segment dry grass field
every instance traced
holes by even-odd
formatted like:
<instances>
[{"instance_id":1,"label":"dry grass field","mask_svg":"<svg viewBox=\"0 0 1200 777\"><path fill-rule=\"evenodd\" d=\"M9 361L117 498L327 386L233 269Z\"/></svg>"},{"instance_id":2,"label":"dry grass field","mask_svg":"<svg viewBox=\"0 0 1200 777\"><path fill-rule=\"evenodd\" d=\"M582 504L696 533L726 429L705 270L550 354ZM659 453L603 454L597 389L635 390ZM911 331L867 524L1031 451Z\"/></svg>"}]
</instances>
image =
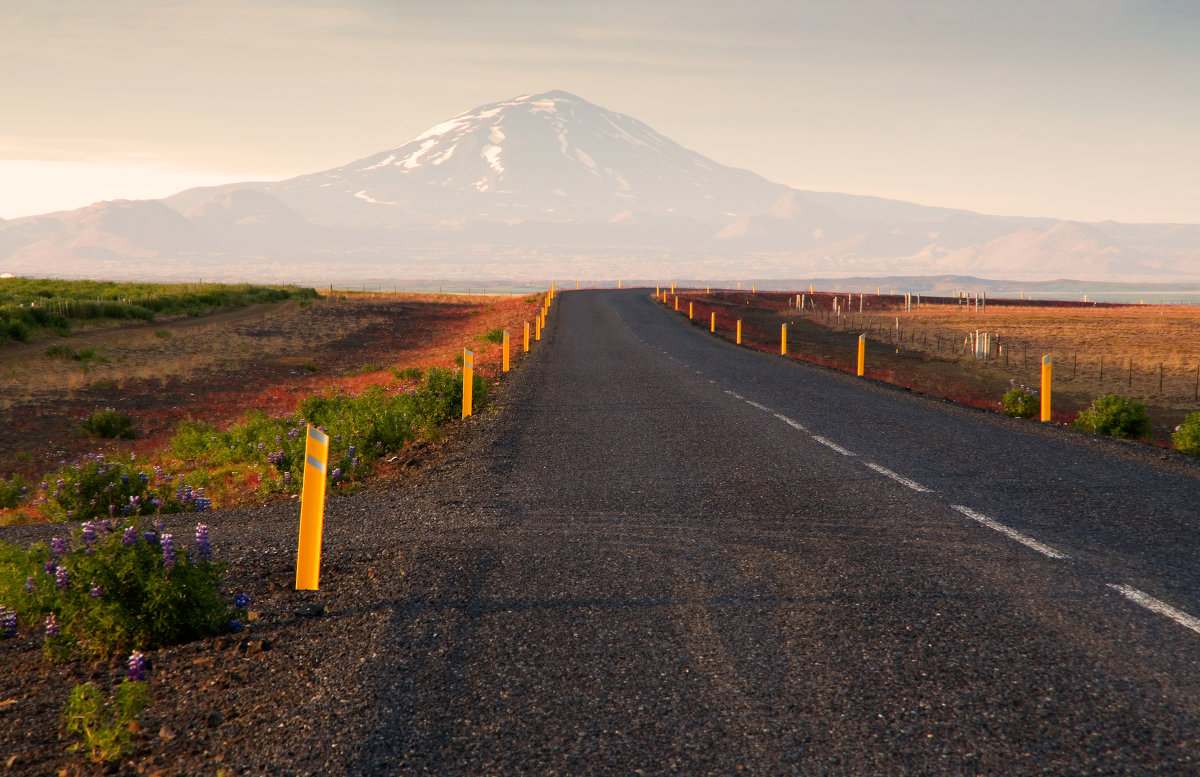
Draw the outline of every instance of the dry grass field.
<instances>
[{"instance_id":1,"label":"dry grass field","mask_svg":"<svg viewBox=\"0 0 1200 777\"><path fill-rule=\"evenodd\" d=\"M508 328L519 351L522 322L535 318L540 296L481 296L343 293L305 303L294 300L242 308L216 314L79 330L67 338L49 334L29 343L9 342L0 348L0 476L38 477L60 463L90 452L149 454L164 447L181 419L224 425L255 409L284 414L293 411L302 397L333 387L356 391L367 384L394 381L391 367L451 367L464 346L474 350L478 373L489 377L499 372L501 345L484 341L479 335L497 328ZM93 411L110 407L131 415L139 432L139 439L98 441L82 435L78 421Z\"/></svg>"},{"instance_id":2,"label":"dry grass field","mask_svg":"<svg viewBox=\"0 0 1200 777\"><path fill-rule=\"evenodd\" d=\"M867 376L969 404L995 409L1011 381L1033 387L1039 385L1041 357L1053 355L1054 421L1068 422L1097 396L1121 393L1147 405L1157 441L1164 442L1187 414L1200 408L1200 306L1047 304L1016 300L991 300L980 306L944 299L906 307L903 296L865 295L860 313L858 294L804 293L804 311L796 309L794 294L690 291L680 294L683 314L691 301L696 325L708 326L710 312L716 312L723 335L730 336L734 320L742 317L747 344L778 353L781 323L789 323L789 355L852 371L859 333L868 334ZM976 359L968 340L976 333L991 333L991 359ZM835 298L842 315L833 311Z\"/></svg>"}]
</instances>

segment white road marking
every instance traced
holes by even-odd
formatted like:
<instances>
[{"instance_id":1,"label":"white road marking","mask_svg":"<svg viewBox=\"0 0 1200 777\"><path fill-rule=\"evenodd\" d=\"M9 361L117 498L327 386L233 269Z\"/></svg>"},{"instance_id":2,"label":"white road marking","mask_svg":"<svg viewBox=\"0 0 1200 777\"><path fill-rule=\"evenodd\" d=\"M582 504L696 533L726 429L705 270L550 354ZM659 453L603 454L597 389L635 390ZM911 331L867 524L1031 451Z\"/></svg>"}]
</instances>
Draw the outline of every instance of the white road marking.
<instances>
[{"instance_id":1,"label":"white road marking","mask_svg":"<svg viewBox=\"0 0 1200 777\"><path fill-rule=\"evenodd\" d=\"M756 402L749 400L745 400L749 405L758 409L765 412L773 413L772 410Z\"/></svg>"},{"instance_id":2,"label":"white road marking","mask_svg":"<svg viewBox=\"0 0 1200 777\"><path fill-rule=\"evenodd\" d=\"M1200 634L1200 619L1196 618L1130 586L1109 583L1107 586L1117 591L1131 601L1151 611L1164 616L1187 628Z\"/></svg>"},{"instance_id":3,"label":"white road marking","mask_svg":"<svg viewBox=\"0 0 1200 777\"><path fill-rule=\"evenodd\" d=\"M744 399L740 395L735 392L731 390L725 390L725 393L739 400Z\"/></svg>"},{"instance_id":4,"label":"white road marking","mask_svg":"<svg viewBox=\"0 0 1200 777\"><path fill-rule=\"evenodd\" d=\"M820 443L845 456L854 457L856 454L819 435L814 435L812 439Z\"/></svg>"},{"instance_id":5,"label":"white road marking","mask_svg":"<svg viewBox=\"0 0 1200 777\"><path fill-rule=\"evenodd\" d=\"M808 429L798 422L797 422L782 414L774 413L775 417L793 427L803 432L808 432Z\"/></svg>"},{"instance_id":6,"label":"white road marking","mask_svg":"<svg viewBox=\"0 0 1200 777\"><path fill-rule=\"evenodd\" d=\"M909 488L919 492L932 493L932 490L910 479L904 477L892 471L874 463L867 462L866 466L875 471Z\"/></svg>"},{"instance_id":7,"label":"white road marking","mask_svg":"<svg viewBox=\"0 0 1200 777\"><path fill-rule=\"evenodd\" d=\"M995 521L962 505L951 505L952 508L969 518L978 522L1052 559L1066 559L1070 557L1044 544L1013 529Z\"/></svg>"}]
</instances>

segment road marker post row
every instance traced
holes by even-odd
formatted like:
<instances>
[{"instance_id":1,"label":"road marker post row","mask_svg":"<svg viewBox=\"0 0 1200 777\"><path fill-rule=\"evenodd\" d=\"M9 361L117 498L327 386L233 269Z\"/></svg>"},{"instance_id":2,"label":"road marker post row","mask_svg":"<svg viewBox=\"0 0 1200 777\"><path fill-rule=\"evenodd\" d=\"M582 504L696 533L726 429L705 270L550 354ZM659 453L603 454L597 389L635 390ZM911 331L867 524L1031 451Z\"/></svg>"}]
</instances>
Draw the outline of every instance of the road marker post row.
<instances>
[{"instance_id":1,"label":"road marker post row","mask_svg":"<svg viewBox=\"0 0 1200 777\"><path fill-rule=\"evenodd\" d=\"M318 590L323 526L323 517L329 442L329 435L308 424L307 431L303 476L295 590Z\"/></svg>"}]
</instances>

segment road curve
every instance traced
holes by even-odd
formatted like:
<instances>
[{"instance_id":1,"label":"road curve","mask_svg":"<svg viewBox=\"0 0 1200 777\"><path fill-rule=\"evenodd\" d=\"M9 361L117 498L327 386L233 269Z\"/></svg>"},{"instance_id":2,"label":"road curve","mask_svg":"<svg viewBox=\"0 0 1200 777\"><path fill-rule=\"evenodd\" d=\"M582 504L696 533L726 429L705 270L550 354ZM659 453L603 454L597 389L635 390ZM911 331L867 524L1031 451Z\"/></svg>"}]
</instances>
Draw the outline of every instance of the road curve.
<instances>
[{"instance_id":1,"label":"road curve","mask_svg":"<svg viewBox=\"0 0 1200 777\"><path fill-rule=\"evenodd\" d=\"M411 594L395 603L369 652L370 731L349 756L351 773L540 774L1184 774L1197 772L1200 727L1200 593L1196 578L1200 468L1162 463L1148 451L937 402L808 365L739 348L681 320L638 291L565 292L557 301L539 347L514 378L460 489L441 501L448 528L414 537L407 553Z\"/></svg>"}]
</instances>

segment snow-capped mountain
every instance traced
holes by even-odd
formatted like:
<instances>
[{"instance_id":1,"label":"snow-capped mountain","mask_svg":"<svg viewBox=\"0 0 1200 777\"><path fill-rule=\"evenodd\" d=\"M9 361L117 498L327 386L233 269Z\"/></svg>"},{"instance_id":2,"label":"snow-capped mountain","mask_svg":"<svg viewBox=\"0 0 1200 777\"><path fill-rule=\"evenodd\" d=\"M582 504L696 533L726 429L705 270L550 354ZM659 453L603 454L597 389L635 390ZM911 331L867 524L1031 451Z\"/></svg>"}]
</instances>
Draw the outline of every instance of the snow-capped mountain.
<instances>
[{"instance_id":1,"label":"snow-capped mountain","mask_svg":"<svg viewBox=\"0 0 1200 777\"><path fill-rule=\"evenodd\" d=\"M765 211L789 190L753 173L723 166L673 142L636 119L603 109L566 92L551 91L482 106L436 125L407 143L337 168L288 180L264 188L315 222L337 227L347 223L390 227L403 223L451 226L465 220L579 222L605 222L637 216L685 216L702 221L727 221Z\"/></svg>"},{"instance_id":2,"label":"snow-capped mountain","mask_svg":"<svg viewBox=\"0 0 1200 777\"><path fill-rule=\"evenodd\" d=\"M666 138L641 122L558 90L482 105L434 126L406 143L333 169L274 183L250 182L187 190L160 201L101 203L70 212L0 222L0 272L114 277L277 279L381 277L407 278L704 277L802 278L871 275L972 273L1027 280L1080 276L1097 280L1200 280L1200 225L1075 224L1054 219L1002 217L856 195L798 190L713 161Z\"/></svg>"}]
</instances>

